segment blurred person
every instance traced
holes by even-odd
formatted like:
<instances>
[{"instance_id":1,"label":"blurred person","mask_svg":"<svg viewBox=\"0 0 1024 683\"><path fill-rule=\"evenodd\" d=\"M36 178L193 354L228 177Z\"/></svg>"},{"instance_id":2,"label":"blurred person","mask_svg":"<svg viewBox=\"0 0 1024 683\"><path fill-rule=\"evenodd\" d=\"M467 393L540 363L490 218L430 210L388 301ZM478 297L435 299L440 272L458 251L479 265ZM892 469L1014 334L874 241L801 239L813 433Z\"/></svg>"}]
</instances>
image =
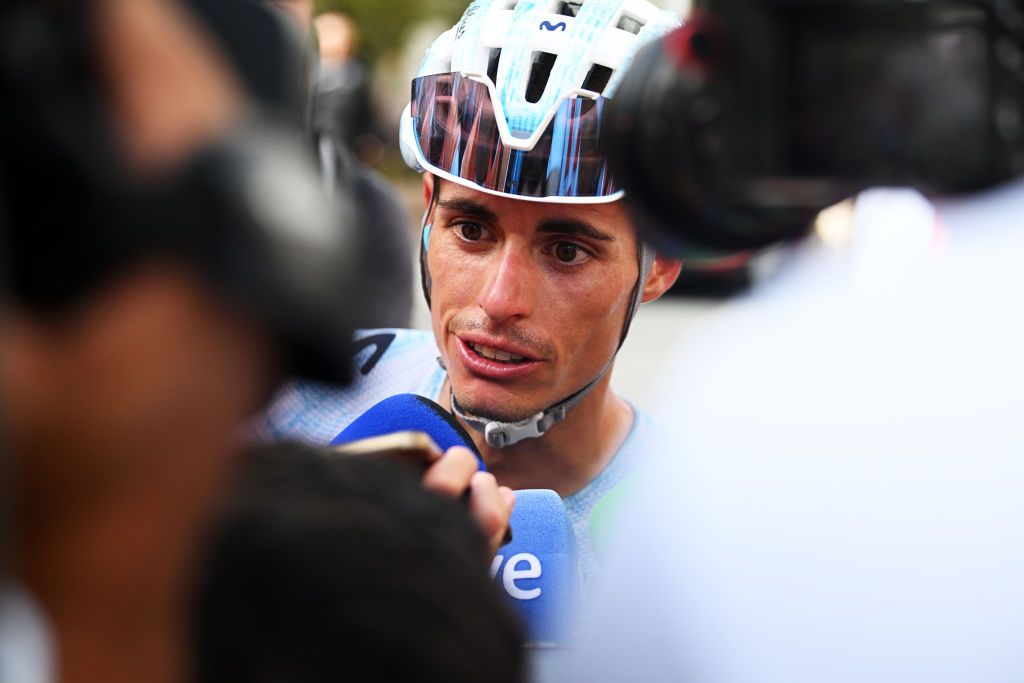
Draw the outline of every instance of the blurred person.
<instances>
[{"instance_id":1,"label":"blurred person","mask_svg":"<svg viewBox=\"0 0 1024 683\"><path fill-rule=\"evenodd\" d=\"M415 290L413 221L401 197L393 186L379 174L356 160L346 148L325 135L319 135L321 167L326 182L340 183L346 186L357 203L355 209L359 212L358 224L362 232L364 287L357 323L363 329L410 327L412 322L413 300Z\"/></svg>"},{"instance_id":2,"label":"blurred person","mask_svg":"<svg viewBox=\"0 0 1024 683\"><path fill-rule=\"evenodd\" d=\"M266 446L247 458L207 546L194 621L197 682L410 681L522 681L524 668L521 627L488 575L489 544L458 503L419 486L419 469L406 462L366 456L341 456L328 449L285 443Z\"/></svg>"},{"instance_id":3,"label":"blurred person","mask_svg":"<svg viewBox=\"0 0 1024 683\"><path fill-rule=\"evenodd\" d=\"M4 129L5 246L12 292L0 332L0 388L5 392L5 428L15 460L15 577L31 613L48 623L54 641L41 647L34 677L72 681L177 680L183 672L184 593L202 523L235 449L239 422L268 396L279 363L278 351L260 319L245 312L174 249L143 247L163 226L140 219L136 244L127 233L115 242L116 224L135 201L116 194L117 177L92 174L108 150L94 142L106 133L86 106L73 121L59 120L73 109L28 110L34 102L8 100L8 116L29 129ZM97 47L81 47L106 79L108 101L117 120L117 144L136 173L155 179L171 174L232 125L242 105L232 78L183 12L169 3L132 1L95 3L88 15L49 14L31 5L5 8L7 28L45 27L48 19L73 29L61 37L73 46L74 30L94 21ZM27 90L44 99L58 94L73 101L91 86L87 80L50 80L52 63L37 60ZM42 205L31 199L44 190L43 177L60 187L60 201ZM42 130L28 128L26 117L35 114ZM167 210L154 191L151 208ZM73 206L78 226L66 224Z\"/></svg>"},{"instance_id":4,"label":"blurred person","mask_svg":"<svg viewBox=\"0 0 1024 683\"><path fill-rule=\"evenodd\" d=\"M4 60L1 84L7 104L2 140L4 272L10 292L0 330L0 388L5 394L4 426L15 464L14 545L14 627L16 652L31 660L16 680L115 681L173 681L185 675L187 595L204 525L236 457L243 419L261 406L284 371L337 382L346 381L350 367L344 351L352 330L335 297L349 285L339 274L352 270L343 235L331 221L332 212L286 132L259 127L216 49L178 4L154 0L108 0L85 7L41 8L31 3L8 4L0 27L33 40L5 42L36 61ZM457 496L466 493L489 538L507 521L511 502L492 481L476 476L472 453L447 454L426 476L428 484ZM60 187L60 202L35 200L48 182ZM9 645L10 603L5 596L0 626Z\"/></svg>"},{"instance_id":5,"label":"blurred person","mask_svg":"<svg viewBox=\"0 0 1024 683\"><path fill-rule=\"evenodd\" d=\"M970 199L937 201L937 212L944 228L944 256L906 260L898 271L880 272L876 265L808 246L771 282L728 310L683 348L664 376L662 419L673 419L676 437L661 448L667 456L630 495L631 511L611 535L606 591L597 601L586 644L567 679L713 682L890 681L994 682L1018 679L1024 672L1018 658L1024 630L1024 556L1017 541L1024 516L1019 494L1024 478L1016 389L1024 379L1024 329L1018 316L1008 315L1020 284L1014 264L1024 252L1019 216L1024 215L1024 184L1020 180ZM887 209L859 214L868 229L897 232L916 227L889 203Z\"/></svg>"},{"instance_id":6,"label":"blurred person","mask_svg":"<svg viewBox=\"0 0 1024 683\"><path fill-rule=\"evenodd\" d=\"M366 66L356 56L359 36L357 28L350 18L338 13L326 13L318 16L315 21L320 53L320 62L316 84L316 128L339 139L363 163L374 165L380 161L383 151L383 136L379 128L378 115L375 110Z\"/></svg>"},{"instance_id":7,"label":"blurred person","mask_svg":"<svg viewBox=\"0 0 1024 683\"><path fill-rule=\"evenodd\" d=\"M823 213L813 234L806 228L778 271L675 352L664 376L662 416L676 428L659 450L666 456L631 491L632 512L618 526L602 594L596 601L584 646L564 676L568 680L718 682L890 681L993 682L1021 679L1024 624L1023 554L1021 546L1024 429L1017 415L1024 326L1015 312L1024 244L1024 91L1019 80L1024 10L1020 3L842 3L815 14L809 4L781 3L785 36L798 36L805 25L836 54L867 70L864 79L829 78L831 99L819 99L808 112L825 132L829 123L871 120L873 128L846 125L832 148L819 147L827 170L808 177L821 189L835 180L887 179L895 168L905 182L928 193L877 187ZM679 79L647 77L662 86L634 102L653 120L676 117L683 142L689 141L687 86L697 81L684 62L659 61L682 72ZM719 3L718 30L734 29L771 77L792 81L805 53L777 63L764 38L741 31L757 24L728 21L751 16ZM725 238L746 205L715 198L709 217L729 217L702 235L677 217L658 226L680 239ZM866 96L856 108L830 120L828 105L864 96L876 75L903 94L897 117L880 116L888 102ZM662 160L642 168L682 186L663 160L678 149L653 144ZM787 198L780 182L764 219L777 218ZM734 84L717 73L702 83L722 95ZM905 71L895 80L890 66L911 63L943 68ZM690 177L714 187L730 187L720 175ZM933 96L948 86L954 107ZM629 137L630 149L642 148L650 138ZM874 145L879 131L899 145ZM763 4L737 2L732 8L764 8ZM786 144L784 129L766 128ZM835 249L836 237L846 237L847 248ZM756 99L743 114L759 113Z\"/></svg>"},{"instance_id":8,"label":"blurred person","mask_svg":"<svg viewBox=\"0 0 1024 683\"><path fill-rule=\"evenodd\" d=\"M348 391L302 382L285 389L268 412L266 429L272 436L326 443L371 405L396 393L417 393L448 407L469 430L488 467L501 484L517 489L548 488L565 498L580 550L580 566L587 585L598 572L587 527L591 506L643 461L651 447L652 421L611 390L609 382L614 359L640 303L655 300L673 284L682 265L637 242L621 193L606 171L604 158L596 152L596 135L606 98L613 95L625 66L639 46L678 25L678 19L643 0L590 0L560 4L555 13L528 1L511 8L502 0L478 0L469 6L459 24L435 40L413 85L414 99L403 118L401 137L406 160L424 175L425 210L420 251L423 288L431 310L433 333L404 330L370 330L357 339L357 383ZM550 51L535 61L537 44Z\"/></svg>"},{"instance_id":9,"label":"blurred person","mask_svg":"<svg viewBox=\"0 0 1024 683\"><path fill-rule=\"evenodd\" d=\"M411 323L414 284L411 219L401 198L385 179L354 157L348 145L350 141L332 121L332 99L323 100L318 94L326 63L317 64L315 54L303 37L313 30L311 22L301 23L304 15L285 14L299 30L295 33L277 30L257 41L240 31L237 15L245 6L203 3L219 37L231 49L252 93L264 103L286 113L296 112L307 127L306 133L316 154L324 182L330 192L342 192L361 216L351 224L358 233L363 260L364 296L358 309L358 325L363 328L408 327ZM267 61L279 63L273 71L291 76L268 85L264 72ZM282 42L288 45L284 51L271 49ZM289 45L296 35L302 44ZM300 68L294 69L297 55Z\"/></svg>"},{"instance_id":10,"label":"blurred person","mask_svg":"<svg viewBox=\"0 0 1024 683\"><path fill-rule=\"evenodd\" d=\"M314 85L312 127L319 146L321 165L328 181L334 177L346 178L353 185L363 218L359 221L366 231L365 239L367 290L374 295L366 301L360 323L365 329L410 326L413 307L414 276L413 271L413 223L402 199L393 187L370 167L380 162L384 144L377 113L374 107L367 68L356 56L358 29L349 17L336 13L318 15L314 24L319 46L320 58Z\"/></svg>"}]
</instances>

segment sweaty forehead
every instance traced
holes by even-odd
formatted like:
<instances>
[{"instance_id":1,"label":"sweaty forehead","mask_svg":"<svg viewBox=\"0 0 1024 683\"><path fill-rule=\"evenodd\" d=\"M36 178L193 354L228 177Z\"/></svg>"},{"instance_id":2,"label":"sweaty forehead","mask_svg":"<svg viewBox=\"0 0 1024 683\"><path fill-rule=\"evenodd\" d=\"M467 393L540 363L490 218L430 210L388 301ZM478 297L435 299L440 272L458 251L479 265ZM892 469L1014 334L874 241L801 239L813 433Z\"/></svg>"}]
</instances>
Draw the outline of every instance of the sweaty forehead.
<instances>
[{"instance_id":1,"label":"sweaty forehead","mask_svg":"<svg viewBox=\"0 0 1024 683\"><path fill-rule=\"evenodd\" d=\"M610 241L633 242L632 225L625 204L622 200L600 204L571 204L529 201L493 195L461 186L451 182L438 182L438 203L444 209L478 216L507 230L535 231L542 226L562 222L578 222L590 227L608 237Z\"/></svg>"}]
</instances>

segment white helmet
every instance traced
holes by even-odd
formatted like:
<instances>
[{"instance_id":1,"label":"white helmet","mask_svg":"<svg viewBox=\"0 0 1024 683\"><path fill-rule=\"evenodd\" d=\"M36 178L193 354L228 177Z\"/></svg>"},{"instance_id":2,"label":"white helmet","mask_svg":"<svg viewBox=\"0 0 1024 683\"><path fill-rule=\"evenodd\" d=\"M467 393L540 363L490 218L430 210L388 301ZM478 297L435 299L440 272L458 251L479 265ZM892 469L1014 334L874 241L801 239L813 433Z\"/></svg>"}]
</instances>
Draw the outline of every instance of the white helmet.
<instances>
[{"instance_id":1,"label":"white helmet","mask_svg":"<svg viewBox=\"0 0 1024 683\"><path fill-rule=\"evenodd\" d=\"M411 101L401 119L400 139L403 156L411 168L482 192L531 201L567 203L597 203L615 201L624 196L609 173L600 145L601 121L605 103L611 97L639 48L681 26L680 18L643 0L474 0L458 24L435 39L413 81ZM452 411L484 432L490 446L503 447L540 434L564 419L566 411L581 400L612 367L612 358L596 377L573 395L519 423L500 423L464 413L452 395ZM645 280L654 261L654 251L642 244L638 250L639 274L621 335L620 344L639 305ZM421 261L423 288L429 305L431 282L426 258L432 205L424 213Z\"/></svg>"},{"instance_id":2,"label":"white helmet","mask_svg":"<svg viewBox=\"0 0 1024 683\"><path fill-rule=\"evenodd\" d=\"M643 0L474 0L458 24L438 37L428 51L413 84L413 98L402 117L400 139L403 156L412 169L431 173L481 191L530 200L576 203L610 202L621 197L597 147L602 99L611 97L638 48L680 26L680 18ZM445 108L441 118L438 105L453 97L460 98L459 106Z\"/></svg>"}]
</instances>

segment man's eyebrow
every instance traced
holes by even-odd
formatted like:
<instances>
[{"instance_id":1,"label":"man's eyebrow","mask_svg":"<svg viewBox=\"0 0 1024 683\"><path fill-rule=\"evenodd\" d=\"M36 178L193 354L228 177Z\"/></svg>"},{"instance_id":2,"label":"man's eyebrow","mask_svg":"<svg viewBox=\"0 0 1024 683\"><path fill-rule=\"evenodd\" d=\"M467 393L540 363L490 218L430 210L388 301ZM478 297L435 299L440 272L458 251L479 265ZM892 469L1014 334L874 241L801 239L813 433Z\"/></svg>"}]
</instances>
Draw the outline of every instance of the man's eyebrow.
<instances>
[{"instance_id":1,"label":"man's eyebrow","mask_svg":"<svg viewBox=\"0 0 1024 683\"><path fill-rule=\"evenodd\" d=\"M537 232L558 234L573 235L585 237L598 241L613 242L615 237L607 233L601 231L589 223L580 220L572 219L550 219L541 222L537 228Z\"/></svg>"},{"instance_id":2,"label":"man's eyebrow","mask_svg":"<svg viewBox=\"0 0 1024 683\"><path fill-rule=\"evenodd\" d=\"M498 223L498 217L496 213L484 205L470 199L458 198L439 199L438 206L447 210L476 217L490 223Z\"/></svg>"}]
</instances>

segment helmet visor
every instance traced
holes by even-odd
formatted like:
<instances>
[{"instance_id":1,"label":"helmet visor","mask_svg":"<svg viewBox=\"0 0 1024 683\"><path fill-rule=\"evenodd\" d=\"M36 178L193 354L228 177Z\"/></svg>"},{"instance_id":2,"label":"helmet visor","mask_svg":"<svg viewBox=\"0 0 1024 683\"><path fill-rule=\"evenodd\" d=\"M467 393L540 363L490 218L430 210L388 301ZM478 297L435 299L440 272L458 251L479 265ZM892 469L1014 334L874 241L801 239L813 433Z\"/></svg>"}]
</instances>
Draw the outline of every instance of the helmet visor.
<instances>
[{"instance_id":1,"label":"helmet visor","mask_svg":"<svg viewBox=\"0 0 1024 683\"><path fill-rule=\"evenodd\" d=\"M605 98L569 97L560 102L530 150L519 149L504 142L499 121L504 122L504 114L496 110L488 84L474 77L456 72L419 77L413 81L410 111L419 154L428 169L441 175L467 181L486 191L532 199L589 198L596 200L618 198L621 190L609 174L606 159L599 147L602 115L606 104ZM506 128L505 136L516 136Z\"/></svg>"}]
</instances>

